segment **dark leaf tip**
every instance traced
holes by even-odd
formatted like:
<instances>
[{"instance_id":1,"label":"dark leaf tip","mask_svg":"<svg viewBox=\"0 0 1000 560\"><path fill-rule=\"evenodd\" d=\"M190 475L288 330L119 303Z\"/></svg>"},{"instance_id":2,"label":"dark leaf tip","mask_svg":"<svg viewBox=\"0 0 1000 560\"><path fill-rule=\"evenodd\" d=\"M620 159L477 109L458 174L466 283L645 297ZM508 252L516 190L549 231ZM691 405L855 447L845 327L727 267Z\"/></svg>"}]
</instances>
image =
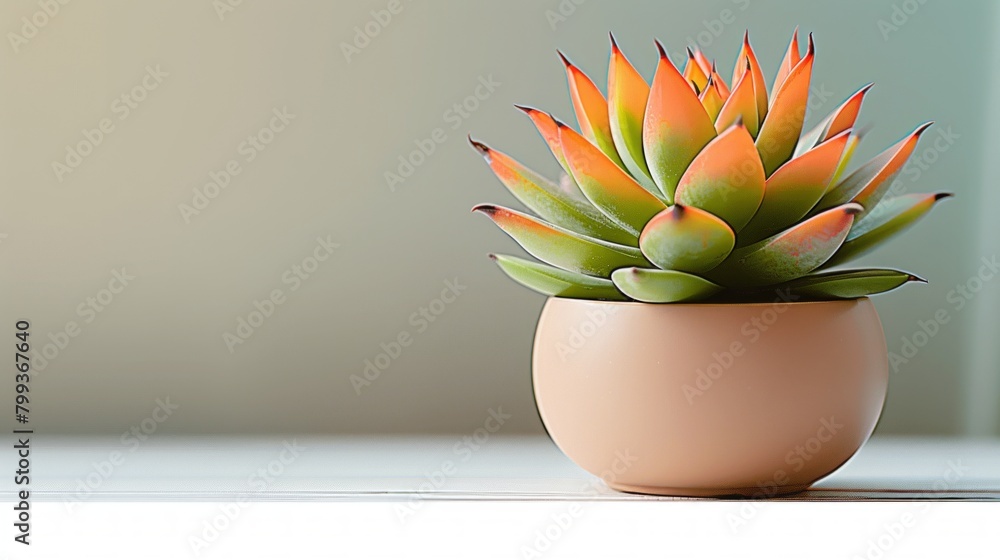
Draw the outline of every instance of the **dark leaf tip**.
<instances>
[{"instance_id":1,"label":"dark leaf tip","mask_svg":"<svg viewBox=\"0 0 1000 560\"><path fill-rule=\"evenodd\" d=\"M489 155L490 151L490 148L481 142L473 139L469 133L468 140L472 147L485 157Z\"/></svg>"},{"instance_id":2,"label":"dark leaf tip","mask_svg":"<svg viewBox=\"0 0 1000 560\"><path fill-rule=\"evenodd\" d=\"M569 60L561 50L557 50L557 53L561 60L564 65L568 68L573 66L571 62Z\"/></svg>"}]
</instances>

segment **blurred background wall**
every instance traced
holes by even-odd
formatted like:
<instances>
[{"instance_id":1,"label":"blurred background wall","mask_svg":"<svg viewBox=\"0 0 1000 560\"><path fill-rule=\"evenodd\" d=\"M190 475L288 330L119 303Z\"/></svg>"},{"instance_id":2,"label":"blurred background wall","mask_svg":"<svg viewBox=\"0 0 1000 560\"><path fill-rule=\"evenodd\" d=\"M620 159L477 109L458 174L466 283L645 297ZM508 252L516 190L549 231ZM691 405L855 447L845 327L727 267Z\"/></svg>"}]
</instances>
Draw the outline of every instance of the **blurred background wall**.
<instances>
[{"instance_id":1,"label":"blurred background wall","mask_svg":"<svg viewBox=\"0 0 1000 560\"><path fill-rule=\"evenodd\" d=\"M894 371L881 433L1000 433L997 342L1000 280L977 280L983 260L998 254L997 138L998 46L996 3L987 1L898 0L818 2L763 0L658 1L526 0L495 2L380 0L349 2L296 1L68 2L4 2L0 22L8 44L0 48L0 180L4 197L0 206L0 336L12 342L14 318L31 319L34 346L33 425L42 432L124 432L164 406L172 412L156 429L165 432L468 432L481 425L492 407L510 415L503 430L540 432L529 377L530 344L543 298L511 283L485 257L489 251L517 252L514 243L469 209L477 202L514 203L465 141L468 131L541 171L554 173L557 167L514 102L531 104L572 120L558 47L603 85L608 57L608 30L647 78L655 65L654 37L662 40L675 59L695 42L729 75L746 27L770 82L794 28L815 33L818 54L809 126L862 85L875 81L860 120L874 125L855 161L874 155L925 120L937 121L899 180L905 192L951 190L959 194L907 235L865 261L913 270L931 282L877 298L890 349L906 358ZM943 308L949 322L926 327Z\"/></svg>"}]
</instances>

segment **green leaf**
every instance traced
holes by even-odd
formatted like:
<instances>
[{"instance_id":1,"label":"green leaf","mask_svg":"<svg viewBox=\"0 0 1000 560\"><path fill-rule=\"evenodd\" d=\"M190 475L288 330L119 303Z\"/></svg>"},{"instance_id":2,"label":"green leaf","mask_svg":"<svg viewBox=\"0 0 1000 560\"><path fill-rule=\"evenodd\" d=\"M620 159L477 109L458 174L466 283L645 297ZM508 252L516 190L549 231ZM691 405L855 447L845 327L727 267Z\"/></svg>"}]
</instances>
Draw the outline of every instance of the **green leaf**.
<instances>
[{"instance_id":1,"label":"green leaf","mask_svg":"<svg viewBox=\"0 0 1000 560\"><path fill-rule=\"evenodd\" d=\"M614 285L610 280L567 271L547 265L508 255L490 255L505 274L520 284L544 295L580 299L626 301L628 300Z\"/></svg>"},{"instance_id":2,"label":"green leaf","mask_svg":"<svg viewBox=\"0 0 1000 560\"><path fill-rule=\"evenodd\" d=\"M735 244L735 234L725 221L703 210L693 207L685 207L679 204L670 207L652 218L643 231L639 243L643 254L652 262L662 269L699 273L710 270L723 261L731 252Z\"/></svg>"},{"instance_id":3,"label":"green leaf","mask_svg":"<svg viewBox=\"0 0 1000 560\"><path fill-rule=\"evenodd\" d=\"M909 194L884 200L868 213L862 216L852 227L844 243L825 266L835 266L867 253L905 229L927 214L937 202L951 196L951 193L937 193L935 194Z\"/></svg>"},{"instance_id":4,"label":"green leaf","mask_svg":"<svg viewBox=\"0 0 1000 560\"><path fill-rule=\"evenodd\" d=\"M754 287L785 282L804 276L826 262L842 244L847 235L856 215L863 209L859 204L849 203L810 218L783 232L749 246L734 250L726 261L708 274L709 278L724 285L734 287Z\"/></svg>"},{"instance_id":5,"label":"green leaf","mask_svg":"<svg viewBox=\"0 0 1000 560\"><path fill-rule=\"evenodd\" d=\"M636 246L638 237L627 232L586 201L578 200L555 184L529 169L507 155L470 138L470 142L485 159L496 176L518 200L542 218L557 225L581 234L617 243Z\"/></svg>"},{"instance_id":6,"label":"green leaf","mask_svg":"<svg viewBox=\"0 0 1000 560\"><path fill-rule=\"evenodd\" d=\"M650 192L659 192L648 169L643 152L642 135L643 122L650 89L647 83L619 49L612 36L612 51L608 75L608 101L611 132L616 150L629 173Z\"/></svg>"},{"instance_id":7,"label":"green leaf","mask_svg":"<svg viewBox=\"0 0 1000 560\"><path fill-rule=\"evenodd\" d=\"M592 204L622 228L637 237L648 220L666 207L662 200L635 181L629 174L614 163L593 144L581 135L565 125L559 125L560 139L567 162L578 185Z\"/></svg>"},{"instance_id":8,"label":"green leaf","mask_svg":"<svg viewBox=\"0 0 1000 560\"><path fill-rule=\"evenodd\" d=\"M785 284L780 288L787 288L791 293L811 298L823 299L836 298L847 299L863 297L892 290L912 281L927 282L913 274L891 269L857 269L832 271L812 274Z\"/></svg>"},{"instance_id":9,"label":"green leaf","mask_svg":"<svg viewBox=\"0 0 1000 560\"><path fill-rule=\"evenodd\" d=\"M832 188L818 203L814 213L852 201L861 204L867 212L876 205L888 189L896 175L901 171L905 163L912 153L921 135L932 123L925 123L916 129L907 136L856 170Z\"/></svg>"},{"instance_id":10,"label":"green leaf","mask_svg":"<svg viewBox=\"0 0 1000 560\"><path fill-rule=\"evenodd\" d=\"M698 276L678 271L640 268L624 268L613 271L612 280L621 291L630 297L638 301L650 303L668 303L688 301L703 299L721 290L721 287Z\"/></svg>"},{"instance_id":11,"label":"green leaf","mask_svg":"<svg viewBox=\"0 0 1000 560\"><path fill-rule=\"evenodd\" d=\"M789 161L779 168L766 180L763 199L758 209L748 224L741 230L738 242L742 245L749 245L783 230L806 216L825 193L847 143L849 132L845 131L805 153Z\"/></svg>"},{"instance_id":12,"label":"green leaf","mask_svg":"<svg viewBox=\"0 0 1000 560\"><path fill-rule=\"evenodd\" d=\"M717 135L712 120L688 81L677 70L669 59L661 44L656 42L660 57L645 109L643 125L643 152L649 170L660 190L668 199L672 201L678 183L695 156Z\"/></svg>"},{"instance_id":13,"label":"green leaf","mask_svg":"<svg viewBox=\"0 0 1000 560\"><path fill-rule=\"evenodd\" d=\"M565 229L513 210L493 205L481 205L472 209L488 216L530 254L542 261L565 270L594 276L609 277L612 271L618 268L632 266L649 266L648 262L637 248L619 245L580 235Z\"/></svg>"},{"instance_id":14,"label":"green leaf","mask_svg":"<svg viewBox=\"0 0 1000 560\"><path fill-rule=\"evenodd\" d=\"M750 221L764 197L765 183L764 171L752 138L743 123L737 123L712 140L695 158L684 173L676 189L675 202L687 206L693 206L707 211L724 220L737 232Z\"/></svg>"}]
</instances>

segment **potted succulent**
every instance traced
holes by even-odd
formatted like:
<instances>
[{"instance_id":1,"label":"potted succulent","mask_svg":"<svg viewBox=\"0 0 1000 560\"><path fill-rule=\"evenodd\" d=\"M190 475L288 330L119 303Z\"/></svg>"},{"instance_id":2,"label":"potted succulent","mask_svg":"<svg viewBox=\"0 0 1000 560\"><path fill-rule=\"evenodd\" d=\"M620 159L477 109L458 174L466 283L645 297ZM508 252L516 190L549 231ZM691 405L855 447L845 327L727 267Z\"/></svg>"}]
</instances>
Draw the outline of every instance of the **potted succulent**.
<instances>
[{"instance_id":1,"label":"potted succulent","mask_svg":"<svg viewBox=\"0 0 1000 560\"><path fill-rule=\"evenodd\" d=\"M809 132L802 134L814 57L812 36L802 56L796 31L769 90L746 35L728 85L701 51L689 49L683 71L676 68L658 42L659 60L651 85L645 81L612 40L607 96L562 54L579 132L542 111L522 106L566 174L559 183L547 180L505 154L469 138L503 184L534 215L494 205L476 206L539 262L507 255L490 255L510 278L547 296L534 340L533 385L541 419L554 442L574 461L618 490L667 495L779 495L803 490L847 461L873 432L885 400L888 370L885 338L870 296L921 279L894 269L841 269L835 267L872 249L916 221L948 193L884 196L929 123L922 125L870 161L846 172L862 133L854 126L869 85L859 89Z\"/></svg>"}]
</instances>

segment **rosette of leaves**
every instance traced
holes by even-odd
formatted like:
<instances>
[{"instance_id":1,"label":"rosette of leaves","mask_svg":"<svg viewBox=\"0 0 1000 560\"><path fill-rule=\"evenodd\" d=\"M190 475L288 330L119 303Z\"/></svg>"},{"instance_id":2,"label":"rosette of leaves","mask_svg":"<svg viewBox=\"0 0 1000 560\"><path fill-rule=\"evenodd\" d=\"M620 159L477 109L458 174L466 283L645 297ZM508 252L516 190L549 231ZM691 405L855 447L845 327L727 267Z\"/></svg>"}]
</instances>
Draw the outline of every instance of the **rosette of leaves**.
<instances>
[{"instance_id":1,"label":"rosette of leaves","mask_svg":"<svg viewBox=\"0 0 1000 560\"><path fill-rule=\"evenodd\" d=\"M562 53L578 128L574 129L541 110L521 106L566 174L559 183L549 180L501 152L469 138L501 182L530 212L486 204L473 208L487 216L538 261L507 255L490 255L507 275L521 284L546 295L573 298L661 303L718 300L750 301L772 297L777 289L811 299L856 298L887 291L920 278L901 270L874 268L846 270L834 268L875 248L917 221L949 193L891 195L889 188L930 123L920 125L895 144L858 167L850 162L863 133L854 126L871 83L857 91L812 129L803 134L815 49L811 35L802 56L796 31L769 90L747 35L736 60L735 70L728 84L700 51L689 49L683 70L677 69L658 42L659 61L651 84L647 83L612 40L607 95Z\"/></svg>"}]
</instances>

